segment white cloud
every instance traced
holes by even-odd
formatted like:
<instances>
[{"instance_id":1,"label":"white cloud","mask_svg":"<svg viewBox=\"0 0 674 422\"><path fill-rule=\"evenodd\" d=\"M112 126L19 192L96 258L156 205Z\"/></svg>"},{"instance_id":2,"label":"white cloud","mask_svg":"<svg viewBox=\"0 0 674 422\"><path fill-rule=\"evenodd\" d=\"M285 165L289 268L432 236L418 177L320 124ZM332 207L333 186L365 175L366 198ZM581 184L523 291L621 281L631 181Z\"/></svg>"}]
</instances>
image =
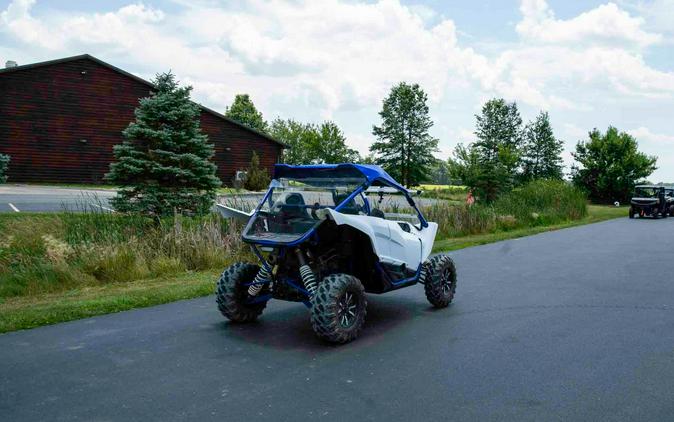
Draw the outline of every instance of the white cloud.
<instances>
[{"instance_id":1,"label":"white cloud","mask_svg":"<svg viewBox=\"0 0 674 422\"><path fill-rule=\"evenodd\" d=\"M643 30L644 19L639 17L633 17L613 3L607 3L568 20L557 19L545 0L522 0L520 7L523 18L516 26L517 32L524 38L530 41L548 43L563 43L561 44L596 42L619 43L619 44L632 43L638 46L647 46L661 41L661 35Z\"/></svg>"},{"instance_id":2,"label":"white cloud","mask_svg":"<svg viewBox=\"0 0 674 422\"><path fill-rule=\"evenodd\" d=\"M648 2L638 1L633 7L644 16L646 20L654 30L671 33L674 33L674 0L653 0Z\"/></svg>"},{"instance_id":3,"label":"white cloud","mask_svg":"<svg viewBox=\"0 0 674 422\"><path fill-rule=\"evenodd\" d=\"M553 121L574 122L579 128L620 124L622 116L637 115L645 108L674 109L674 73L670 64L656 68L649 61L649 50L663 39L652 24L657 14L666 18L672 0L661 0L629 9L633 14L610 2L567 19L559 19L544 0L523 0L520 5L522 16L508 43L479 54L481 38L457 37L459 23L427 6L406 6L395 0L364 2L342 0L308 1L256 0L228 3L214 1L182 2L174 0L170 10L131 1L125 6L112 11L38 13L40 5L55 6L30 0L13 0L0 14L0 37L9 42L0 47L1 59L18 59L21 64L88 52L146 78L171 68L181 81L194 85L196 99L217 110L224 110L236 93L248 92L267 118L291 117L303 120L335 119L349 136L350 143L364 153L372 139L370 125L377 122L381 101L393 84L402 81L419 82L429 95L432 111L440 109L453 116L435 115L434 135L439 137L443 156L460 140L470 140L474 118L484 100L498 95L532 110L549 109ZM562 137L570 136L570 129L561 125ZM647 121L642 126L663 130ZM627 126L643 129L638 121Z\"/></svg>"},{"instance_id":4,"label":"white cloud","mask_svg":"<svg viewBox=\"0 0 674 422\"><path fill-rule=\"evenodd\" d=\"M652 132L649 128L641 126L635 129L630 130L626 131L637 139L637 141L659 145L667 144L674 145L674 135L670 135L657 133Z\"/></svg>"}]
</instances>

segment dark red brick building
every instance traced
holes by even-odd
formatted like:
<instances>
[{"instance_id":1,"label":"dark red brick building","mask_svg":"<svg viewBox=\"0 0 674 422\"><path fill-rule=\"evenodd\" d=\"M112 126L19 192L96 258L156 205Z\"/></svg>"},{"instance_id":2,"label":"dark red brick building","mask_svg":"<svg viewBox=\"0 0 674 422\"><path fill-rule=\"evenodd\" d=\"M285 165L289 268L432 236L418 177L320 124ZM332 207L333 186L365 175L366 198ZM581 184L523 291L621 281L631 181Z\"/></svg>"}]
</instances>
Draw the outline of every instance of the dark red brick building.
<instances>
[{"instance_id":1,"label":"dark red brick building","mask_svg":"<svg viewBox=\"0 0 674 422\"><path fill-rule=\"evenodd\" d=\"M149 96L152 87L151 83L89 55L83 55L56 60L0 69L0 153L11 155L9 182L101 183L113 159L112 148L123 141L121 133L134 118L134 111L140 98ZM283 145L269 136L243 126L208 108L201 106L201 128L215 147L214 161L218 167L218 175L224 184L230 185L236 171L248 167L253 150L259 154L262 165L271 171L274 163L279 160Z\"/></svg>"}]
</instances>

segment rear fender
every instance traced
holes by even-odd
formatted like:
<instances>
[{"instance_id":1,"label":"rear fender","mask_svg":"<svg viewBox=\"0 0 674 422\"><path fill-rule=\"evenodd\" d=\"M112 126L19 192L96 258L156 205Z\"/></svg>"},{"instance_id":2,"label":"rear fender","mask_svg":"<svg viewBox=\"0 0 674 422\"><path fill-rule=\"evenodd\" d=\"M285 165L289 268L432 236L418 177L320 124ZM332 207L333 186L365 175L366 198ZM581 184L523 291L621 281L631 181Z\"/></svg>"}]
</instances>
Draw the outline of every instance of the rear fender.
<instances>
[{"instance_id":1,"label":"rear fender","mask_svg":"<svg viewBox=\"0 0 674 422\"><path fill-rule=\"evenodd\" d=\"M380 260L388 258L390 254L390 247L389 243L390 237L390 229L386 220L376 217L357 215L343 214L331 209L327 209L329 216L338 225L347 225L360 231L367 235L371 242L372 246L374 252Z\"/></svg>"}]
</instances>

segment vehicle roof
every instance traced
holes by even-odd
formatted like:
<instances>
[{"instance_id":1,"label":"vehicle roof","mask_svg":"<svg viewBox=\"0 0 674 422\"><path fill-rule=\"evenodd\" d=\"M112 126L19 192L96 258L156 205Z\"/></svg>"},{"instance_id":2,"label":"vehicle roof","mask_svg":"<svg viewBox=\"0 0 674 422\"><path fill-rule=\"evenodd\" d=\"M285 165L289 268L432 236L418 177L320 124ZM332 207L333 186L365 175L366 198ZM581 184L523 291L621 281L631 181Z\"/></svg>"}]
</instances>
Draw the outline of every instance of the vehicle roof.
<instances>
[{"instance_id":1,"label":"vehicle roof","mask_svg":"<svg viewBox=\"0 0 674 422\"><path fill-rule=\"evenodd\" d=\"M658 185L636 185L635 188L660 188L671 189L671 187L664 186Z\"/></svg>"},{"instance_id":2,"label":"vehicle roof","mask_svg":"<svg viewBox=\"0 0 674 422\"><path fill-rule=\"evenodd\" d=\"M343 163L341 164L292 165L284 164L276 164L273 177L276 179L283 177L300 178L314 177L323 173L328 177L365 177L370 185L388 184L400 190L407 190L397 182L383 169L379 165L361 164Z\"/></svg>"}]
</instances>

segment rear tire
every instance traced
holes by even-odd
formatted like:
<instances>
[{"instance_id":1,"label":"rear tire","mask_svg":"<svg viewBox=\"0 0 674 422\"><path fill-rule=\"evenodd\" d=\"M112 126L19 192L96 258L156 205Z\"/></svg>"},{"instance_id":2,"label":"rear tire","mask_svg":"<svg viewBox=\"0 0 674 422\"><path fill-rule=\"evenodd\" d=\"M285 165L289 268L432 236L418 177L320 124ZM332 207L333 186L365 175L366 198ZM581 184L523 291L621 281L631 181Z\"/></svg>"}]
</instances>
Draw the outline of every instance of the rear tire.
<instances>
[{"instance_id":1,"label":"rear tire","mask_svg":"<svg viewBox=\"0 0 674 422\"><path fill-rule=\"evenodd\" d=\"M255 321L262 312L266 306L266 301L251 304L246 302L249 297L247 292L249 287L243 284L252 282L259 271L260 267L256 265L248 263L235 263L224 270L217 283L216 296L216 300L219 310L225 317L234 322L248 322ZM266 285L257 295L267 294L268 288Z\"/></svg>"},{"instance_id":2,"label":"rear tire","mask_svg":"<svg viewBox=\"0 0 674 422\"><path fill-rule=\"evenodd\" d=\"M363 327L366 314L367 302L363 285L357 278L347 274L332 274L322 279L314 296L311 300L311 321L312 327L317 336L329 342L342 344L354 340L359 334Z\"/></svg>"},{"instance_id":3,"label":"rear tire","mask_svg":"<svg viewBox=\"0 0 674 422\"><path fill-rule=\"evenodd\" d=\"M428 300L434 307L439 308L447 307L451 302L455 294L457 279L456 270L453 260L447 255L436 255L431 258L425 263L427 272L425 283L425 293Z\"/></svg>"}]
</instances>

